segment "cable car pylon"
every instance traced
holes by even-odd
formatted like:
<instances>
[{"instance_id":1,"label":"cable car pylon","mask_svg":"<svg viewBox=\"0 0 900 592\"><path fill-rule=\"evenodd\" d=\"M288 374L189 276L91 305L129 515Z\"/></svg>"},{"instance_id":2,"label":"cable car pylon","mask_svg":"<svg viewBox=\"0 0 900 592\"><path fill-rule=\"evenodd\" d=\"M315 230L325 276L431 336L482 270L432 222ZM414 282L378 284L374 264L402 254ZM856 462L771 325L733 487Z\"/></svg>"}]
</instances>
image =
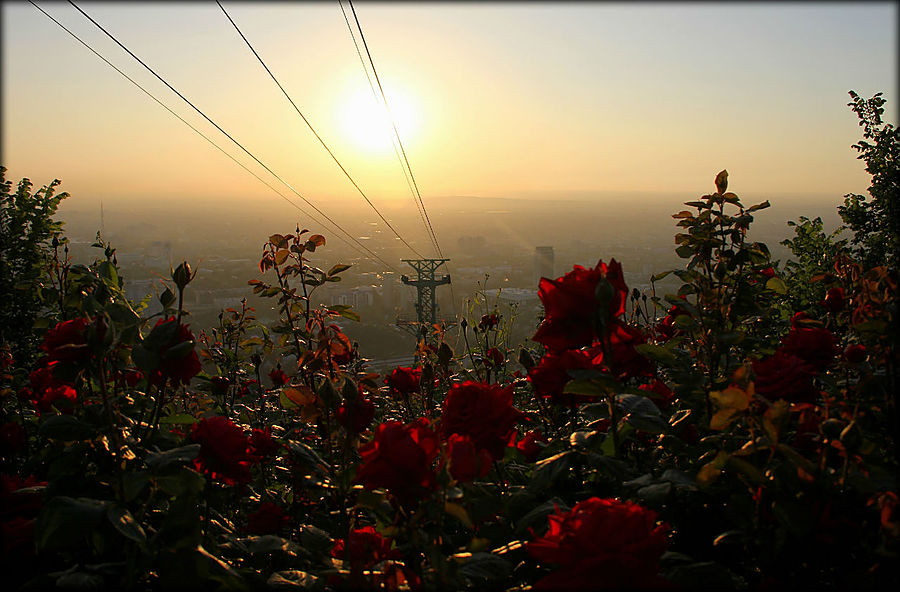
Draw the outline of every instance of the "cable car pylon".
<instances>
[{"instance_id":1,"label":"cable car pylon","mask_svg":"<svg viewBox=\"0 0 900 592\"><path fill-rule=\"evenodd\" d=\"M432 333L427 329L439 324L437 316L438 308L435 295L436 286L451 284L450 274L445 274L439 278L434 275L438 268L450 259L442 258L440 259L402 259L401 261L411 266L417 273L416 279L412 279L407 275L401 275L401 283L416 287L417 293L417 301L415 307L417 317L416 321L398 319L397 325L411 333L418 338ZM441 320L440 324L446 328L456 323L451 321Z\"/></svg>"}]
</instances>

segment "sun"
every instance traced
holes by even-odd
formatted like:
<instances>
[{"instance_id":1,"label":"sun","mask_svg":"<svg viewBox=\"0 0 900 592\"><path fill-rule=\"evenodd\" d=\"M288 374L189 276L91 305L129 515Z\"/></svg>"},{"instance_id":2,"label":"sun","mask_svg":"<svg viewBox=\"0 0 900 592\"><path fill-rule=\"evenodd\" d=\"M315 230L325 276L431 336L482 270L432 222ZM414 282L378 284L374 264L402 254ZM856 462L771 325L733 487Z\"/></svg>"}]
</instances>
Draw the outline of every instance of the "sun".
<instances>
[{"instance_id":1,"label":"sun","mask_svg":"<svg viewBox=\"0 0 900 592\"><path fill-rule=\"evenodd\" d=\"M376 99L370 90L359 90L347 95L347 99L339 106L338 116L343 135L359 149L371 153L388 153L392 151L394 132L391 120L382 102ZM419 129L419 113L414 104L405 94L394 92L386 92L391 114L396 125L402 142L406 146L414 141Z\"/></svg>"}]
</instances>

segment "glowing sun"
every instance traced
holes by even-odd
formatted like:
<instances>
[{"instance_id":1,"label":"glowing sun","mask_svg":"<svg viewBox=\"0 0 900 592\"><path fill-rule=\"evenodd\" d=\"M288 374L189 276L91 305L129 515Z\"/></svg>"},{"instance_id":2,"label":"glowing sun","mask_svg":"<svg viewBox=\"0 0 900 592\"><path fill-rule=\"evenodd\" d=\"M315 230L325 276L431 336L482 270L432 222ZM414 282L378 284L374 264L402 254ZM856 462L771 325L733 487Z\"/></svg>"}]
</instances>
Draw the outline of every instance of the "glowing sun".
<instances>
[{"instance_id":1,"label":"glowing sun","mask_svg":"<svg viewBox=\"0 0 900 592\"><path fill-rule=\"evenodd\" d=\"M344 136L360 149L371 152L391 152L394 133L390 118L379 98L377 102L370 90L351 93L340 107L338 116ZM390 112L405 147L413 141L419 128L419 114L413 103L406 95L386 92L390 110Z\"/></svg>"}]
</instances>

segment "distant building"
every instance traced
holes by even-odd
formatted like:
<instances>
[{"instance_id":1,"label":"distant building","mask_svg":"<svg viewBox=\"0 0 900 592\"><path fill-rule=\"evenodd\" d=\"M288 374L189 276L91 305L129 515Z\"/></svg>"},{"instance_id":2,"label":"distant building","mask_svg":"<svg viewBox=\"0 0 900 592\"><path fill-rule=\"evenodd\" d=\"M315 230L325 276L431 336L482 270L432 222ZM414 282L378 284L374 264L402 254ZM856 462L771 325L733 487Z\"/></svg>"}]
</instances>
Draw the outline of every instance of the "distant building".
<instances>
[{"instance_id":1,"label":"distant building","mask_svg":"<svg viewBox=\"0 0 900 592\"><path fill-rule=\"evenodd\" d=\"M545 277L549 279L555 279L554 268L554 248L551 246L536 246L534 256L533 279L535 286L539 282L540 278Z\"/></svg>"}]
</instances>

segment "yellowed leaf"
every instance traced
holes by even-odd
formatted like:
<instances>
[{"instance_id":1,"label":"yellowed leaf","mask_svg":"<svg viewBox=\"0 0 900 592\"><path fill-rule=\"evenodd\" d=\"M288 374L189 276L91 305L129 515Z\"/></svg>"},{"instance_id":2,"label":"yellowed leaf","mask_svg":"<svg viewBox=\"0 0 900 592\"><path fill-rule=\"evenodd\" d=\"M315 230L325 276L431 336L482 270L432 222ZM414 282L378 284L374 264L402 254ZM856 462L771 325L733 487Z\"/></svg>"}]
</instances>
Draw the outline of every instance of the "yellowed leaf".
<instances>
[{"instance_id":1,"label":"yellowed leaf","mask_svg":"<svg viewBox=\"0 0 900 592\"><path fill-rule=\"evenodd\" d=\"M712 461L703 466L698 473L696 479L698 484L702 487L708 486L717 480L723 468L729 457L728 453L724 451L719 451Z\"/></svg>"},{"instance_id":2,"label":"yellowed leaf","mask_svg":"<svg viewBox=\"0 0 900 592\"><path fill-rule=\"evenodd\" d=\"M296 385L298 386L285 387L283 391L286 397L299 406L306 406L315 402L316 396L312 389L305 385Z\"/></svg>"}]
</instances>

